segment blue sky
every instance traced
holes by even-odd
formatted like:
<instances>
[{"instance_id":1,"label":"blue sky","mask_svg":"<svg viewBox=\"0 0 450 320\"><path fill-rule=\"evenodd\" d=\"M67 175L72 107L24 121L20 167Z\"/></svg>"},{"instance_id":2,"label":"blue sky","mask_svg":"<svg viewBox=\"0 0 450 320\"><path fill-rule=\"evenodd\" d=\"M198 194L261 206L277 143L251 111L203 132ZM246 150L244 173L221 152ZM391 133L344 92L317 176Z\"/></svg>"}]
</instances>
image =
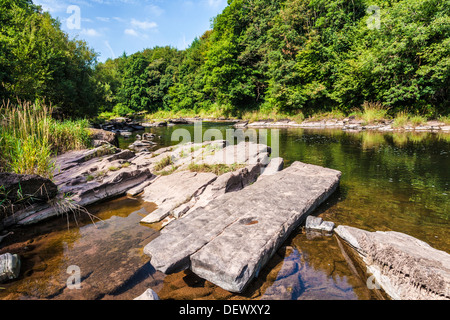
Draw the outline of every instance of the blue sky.
<instances>
[{"instance_id":1,"label":"blue sky","mask_svg":"<svg viewBox=\"0 0 450 320\"><path fill-rule=\"evenodd\" d=\"M99 61L103 62L107 59L118 57L124 52L131 54L146 48L169 45L181 49L185 49L191 44L195 37L200 37L211 25L211 19L221 12L227 5L227 0L90 0L33 0L34 3L42 6L44 10L50 12L53 17L61 21L62 29L73 38L77 37L88 42L89 46L99 53Z\"/></svg>"}]
</instances>

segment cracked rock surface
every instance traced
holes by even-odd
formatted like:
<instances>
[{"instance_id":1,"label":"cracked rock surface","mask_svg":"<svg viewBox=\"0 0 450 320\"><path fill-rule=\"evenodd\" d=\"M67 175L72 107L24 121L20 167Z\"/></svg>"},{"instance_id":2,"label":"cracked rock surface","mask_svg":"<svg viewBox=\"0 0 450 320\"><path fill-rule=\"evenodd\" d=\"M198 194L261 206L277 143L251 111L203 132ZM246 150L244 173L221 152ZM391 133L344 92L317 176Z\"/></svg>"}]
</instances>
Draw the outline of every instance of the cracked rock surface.
<instances>
[{"instance_id":1,"label":"cracked rock surface","mask_svg":"<svg viewBox=\"0 0 450 320\"><path fill-rule=\"evenodd\" d=\"M242 292L252 279L258 276L259 272L289 235L306 217L335 191L339 183L341 173L337 171L297 162L286 169L273 175L267 176L239 191L226 194L210 202L204 207L195 210L187 216L174 222L162 231L162 235L151 242L144 248L144 252L150 256L152 265L158 270L168 274L181 271L190 268L197 275L231 292Z\"/></svg>"},{"instance_id":2,"label":"cracked rock surface","mask_svg":"<svg viewBox=\"0 0 450 320\"><path fill-rule=\"evenodd\" d=\"M334 230L338 235L357 251L378 283L393 299L400 300L450 300L450 255L446 252L434 249L426 243L408 235L397 232L371 232L347 226L339 226Z\"/></svg>"}]
</instances>

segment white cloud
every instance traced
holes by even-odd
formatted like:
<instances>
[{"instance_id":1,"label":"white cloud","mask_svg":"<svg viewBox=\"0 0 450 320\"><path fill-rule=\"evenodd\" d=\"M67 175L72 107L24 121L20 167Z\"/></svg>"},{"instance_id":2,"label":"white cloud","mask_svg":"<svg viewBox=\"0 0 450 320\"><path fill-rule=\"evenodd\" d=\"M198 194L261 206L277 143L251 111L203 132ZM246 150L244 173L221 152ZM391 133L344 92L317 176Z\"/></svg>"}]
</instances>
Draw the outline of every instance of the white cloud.
<instances>
[{"instance_id":1,"label":"white cloud","mask_svg":"<svg viewBox=\"0 0 450 320\"><path fill-rule=\"evenodd\" d=\"M136 28L146 30L157 28L158 26L156 22L143 21L139 21L135 19L132 19L131 21L131 25Z\"/></svg>"},{"instance_id":2,"label":"white cloud","mask_svg":"<svg viewBox=\"0 0 450 320\"><path fill-rule=\"evenodd\" d=\"M102 35L97 31L98 30L93 29L82 29L80 33L82 35L92 37L98 37Z\"/></svg>"},{"instance_id":3,"label":"white cloud","mask_svg":"<svg viewBox=\"0 0 450 320\"><path fill-rule=\"evenodd\" d=\"M207 0L208 5L211 7L217 7L221 5L226 1L224 0Z\"/></svg>"},{"instance_id":4,"label":"white cloud","mask_svg":"<svg viewBox=\"0 0 450 320\"><path fill-rule=\"evenodd\" d=\"M126 22L126 20L120 17L113 17L112 19L116 21L121 23Z\"/></svg>"},{"instance_id":5,"label":"white cloud","mask_svg":"<svg viewBox=\"0 0 450 320\"><path fill-rule=\"evenodd\" d=\"M140 35L133 29L125 29L124 33L127 35L138 37Z\"/></svg>"},{"instance_id":6,"label":"white cloud","mask_svg":"<svg viewBox=\"0 0 450 320\"><path fill-rule=\"evenodd\" d=\"M34 0L33 3L41 6L43 10L53 14L57 12L61 12L66 11L68 5L62 1L52 0Z\"/></svg>"},{"instance_id":7,"label":"white cloud","mask_svg":"<svg viewBox=\"0 0 450 320\"><path fill-rule=\"evenodd\" d=\"M149 14L153 16L158 17L160 16L165 12L164 9L163 9L156 5L150 4L152 5L147 6L146 9Z\"/></svg>"}]
</instances>

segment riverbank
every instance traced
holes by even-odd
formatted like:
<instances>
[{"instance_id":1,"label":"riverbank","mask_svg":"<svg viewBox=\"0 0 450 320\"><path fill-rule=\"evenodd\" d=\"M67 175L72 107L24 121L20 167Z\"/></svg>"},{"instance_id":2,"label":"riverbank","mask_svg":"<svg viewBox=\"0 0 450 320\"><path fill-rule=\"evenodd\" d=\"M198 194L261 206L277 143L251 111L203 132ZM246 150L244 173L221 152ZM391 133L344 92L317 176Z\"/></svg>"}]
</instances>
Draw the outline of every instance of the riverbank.
<instances>
[{"instance_id":1,"label":"riverbank","mask_svg":"<svg viewBox=\"0 0 450 320\"><path fill-rule=\"evenodd\" d=\"M350 114L337 110L326 112L318 112L307 117L301 112L294 114L288 113L253 111L243 111L235 116L226 115L219 110L209 112L201 110L197 112L185 110L177 112L171 111L159 111L151 114L144 112L128 116L136 121L142 123L146 126L159 126L192 123L196 121L221 122L227 122L236 123L237 128L279 127L288 128L314 128L354 130L360 131L364 130L393 131L397 132L406 131L433 131L450 132L450 116L439 115L431 118L416 114L410 114L406 112L400 112L396 114L392 114L385 108L379 104L371 103L365 103L361 108L353 110ZM103 123L114 122L114 118L100 118ZM119 119L127 119L123 117Z\"/></svg>"}]
</instances>

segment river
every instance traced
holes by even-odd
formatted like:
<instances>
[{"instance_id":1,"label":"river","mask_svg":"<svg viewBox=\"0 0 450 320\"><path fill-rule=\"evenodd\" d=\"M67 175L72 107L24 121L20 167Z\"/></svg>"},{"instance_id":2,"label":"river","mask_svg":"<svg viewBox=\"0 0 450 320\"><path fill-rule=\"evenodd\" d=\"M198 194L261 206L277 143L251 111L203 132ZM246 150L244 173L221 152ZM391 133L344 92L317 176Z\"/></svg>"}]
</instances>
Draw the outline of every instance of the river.
<instances>
[{"instance_id":1,"label":"river","mask_svg":"<svg viewBox=\"0 0 450 320\"><path fill-rule=\"evenodd\" d=\"M155 208L141 200L124 197L91 207L89 211L100 219L93 224L89 219L81 215L67 219L62 217L38 226L18 229L0 245L0 253L7 252L18 253L22 259L22 270L19 280L0 285L0 299L132 299L151 287L164 299L325 299L366 300L387 298L382 292L370 285L370 274L366 274L351 253L337 237L317 236L299 229L291 236L249 288L241 295L231 294L197 277L188 271L168 276L155 271L142 251L144 246L158 235L158 231L139 224L140 219ZM396 231L408 234L426 242L437 249L450 252L450 241L448 234L450 227L449 199L450 187L450 134L416 133L347 132L340 130L321 130L291 128L278 130L279 154L289 166L295 160L339 170L343 173L340 189L314 213L327 220L372 231ZM186 129L194 136L194 125L182 125L173 127L146 129L158 136L156 148L174 145L178 142L170 140L176 129ZM75 265L84 271L80 290L67 287L68 267ZM203 133L214 128L226 136L226 130L233 129L230 123L203 123ZM268 130L268 145L275 143L276 131ZM130 140L120 139L122 149L134 141L134 135ZM267 132L255 130L260 137Z\"/></svg>"}]
</instances>

